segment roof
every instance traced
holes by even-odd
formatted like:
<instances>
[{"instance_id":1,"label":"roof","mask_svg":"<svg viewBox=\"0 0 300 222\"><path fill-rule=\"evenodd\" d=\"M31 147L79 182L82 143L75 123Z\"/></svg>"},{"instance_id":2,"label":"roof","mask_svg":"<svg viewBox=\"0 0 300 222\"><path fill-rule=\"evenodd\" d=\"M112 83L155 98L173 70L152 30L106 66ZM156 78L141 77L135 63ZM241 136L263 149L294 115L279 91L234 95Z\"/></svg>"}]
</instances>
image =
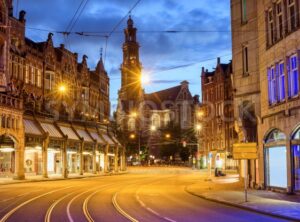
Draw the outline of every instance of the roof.
<instances>
[{"instance_id":1,"label":"roof","mask_svg":"<svg viewBox=\"0 0 300 222\"><path fill-rule=\"evenodd\" d=\"M75 140L80 140L76 134L71 127L61 126L59 126L64 135L67 135L68 137L68 139Z\"/></svg>"},{"instance_id":2,"label":"roof","mask_svg":"<svg viewBox=\"0 0 300 222\"><path fill-rule=\"evenodd\" d=\"M61 134L53 124L47 123L42 123L41 121L40 125L41 123L41 126L45 132L48 132L50 137L59 138L63 138L63 136Z\"/></svg>"},{"instance_id":3,"label":"roof","mask_svg":"<svg viewBox=\"0 0 300 222\"><path fill-rule=\"evenodd\" d=\"M76 130L80 137L84 139L85 142L94 142L92 139L85 130L80 129L76 129Z\"/></svg>"},{"instance_id":4,"label":"roof","mask_svg":"<svg viewBox=\"0 0 300 222\"><path fill-rule=\"evenodd\" d=\"M88 130L89 132L94 140L95 140L99 143L101 144L105 144L106 142L102 139L100 137L97 132L93 131L89 129Z\"/></svg>"},{"instance_id":5,"label":"roof","mask_svg":"<svg viewBox=\"0 0 300 222\"><path fill-rule=\"evenodd\" d=\"M39 129L36 124L35 124L33 120L24 119L25 134L30 134L35 135L42 136L43 134Z\"/></svg>"},{"instance_id":6,"label":"roof","mask_svg":"<svg viewBox=\"0 0 300 222\"><path fill-rule=\"evenodd\" d=\"M101 134L105 141L110 145L115 145L115 143L113 141L107 134L103 133L104 134Z\"/></svg>"},{"instance_id":7,"label":"roof","mask_svg":"<svg viewBox=\"0 0 300 222\"><path fill-rule=\"evenodd\" d=\"M147 104L149 104L151 109L160 109L164 108L162 106L163 102L169 102L167 101L175 102L182 88L182 85L179 85L177 86L163 90L149 94L145 94L145 100ZM151 106L153 103L157 106L155 107L151 107ZM191 95L189 92L190 99L192 99Z\"/></svg>"},{"instance_id":8,"label":"roof","mask_svg":"<svg viewBox=\"0 0 300 222\"><path fill-rule=\"evenodd\" d=\"M174 87L160 91L149 94L145 94L145 100L146 104L148 104L151 109L156 109L154 110L162 109L162 103L165 101L175 101L181 89L181 86L177 86L175 87ZM153 107L154 103L156 107Z\"/></svg>"}]
</instances>

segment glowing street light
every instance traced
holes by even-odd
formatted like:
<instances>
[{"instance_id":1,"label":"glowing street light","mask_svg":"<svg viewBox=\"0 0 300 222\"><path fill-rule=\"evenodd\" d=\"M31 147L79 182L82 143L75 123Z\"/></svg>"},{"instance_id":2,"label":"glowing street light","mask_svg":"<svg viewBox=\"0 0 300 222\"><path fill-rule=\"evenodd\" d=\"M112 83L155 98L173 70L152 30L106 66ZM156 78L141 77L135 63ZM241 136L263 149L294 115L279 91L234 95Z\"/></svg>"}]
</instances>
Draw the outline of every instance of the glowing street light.
<instances>
[{"instance_id":1,"label":"glowing street light","mask_svg":"<svg viewBox=\"0 0 300 222\"><path fill-rule=\"evenodd\" d=\"M63 84L61 84L58 89L61 94L64 94L67 90L66 86Z\"/></svg>"},{"instance_id":2,"label":"glowing street light","mask_svg":"<svg viewBox=\"0 0 300 222\"><path fill-rule=\"evenodd\" d=\"M197 124L196 126L196 130L198 130L198 131L202 129L202 125L201 124Z\"/></svg>"},{"instance_id":3,"label":"glowing street light","mask_svg":"<svg viewBox=\"0 0 300 222\"><path fill-rule=\"evenodd\" d=\"M150 131L156 131L156 126L152 125L150 128Z\"/></svg>"},{"instance_id":4,"label":"glowing street light","mask_svg":"<svg viewBox=\"0 0 300 222\"><path fill-rule=\"evenodd\" d=\"M171 136L168 132L165 136L166 139L170 139L171 137Z\"/></svg>"},{"instance_id":5,"label":"glowing street light","mask_svg":"<svg viewBox=\"0 0 300 222\"><path fill-rule=\"evenodd\" d=\"M130 134L130 139L135 139L136 135L134 134Z\"/></svg>"},{"instance_id":6,"label":"glowing street light","mask_svg":"<svg viewBox=\"0 0 300 222\"><path fill-rule=\"evenodd\" d=\"M204 112L203 111L199 111L197 114L198 117L203 117L204 116Z\"/></svg>"},{"instance_id":7,"label":"glowing street light","mask_svg":"<svg viewBox=\"0 0 300 222\"><path fill-rule=\"evenodd\" d=\"M132 112L131 115L132 117L136 118L138 116L137 112Z\"/></svg>"}]
</instances>

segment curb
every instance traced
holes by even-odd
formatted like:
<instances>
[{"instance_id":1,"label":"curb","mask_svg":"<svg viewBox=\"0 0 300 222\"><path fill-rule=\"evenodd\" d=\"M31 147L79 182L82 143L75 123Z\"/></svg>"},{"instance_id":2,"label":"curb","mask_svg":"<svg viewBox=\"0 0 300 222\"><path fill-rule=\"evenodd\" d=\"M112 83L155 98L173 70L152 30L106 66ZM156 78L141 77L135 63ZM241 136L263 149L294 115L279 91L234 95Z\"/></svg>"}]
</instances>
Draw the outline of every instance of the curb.
<instances>
[{"instance_id":1,"label":"curb","mask_svg":"<svg viewBox=\"0 0 300 222\"><path fill-rule=\"evenodd\" d=\"M233 203L228 201L224 201L206 197L206 196L192 192L193 191L188 190L187 186L185 186L184 190L189 194L200 198L206 200L217 203L222 204L229 206L238 208L249 211L258 213L269 216L275 217L286 220L295 221L300 221L300 219L299 218L291 217L279 214L269 212L245 206L238 204Z\"/></svg>"},{"instance_id":2,"label":"curb","mask_svg":"<svg viewBox=\"0 0 300 222\"><path fill-rule=\"evenodd\" d=\"M14 180L11 182L4 183L0 183L0 186L11 185L26 183L44 182L58 181L69 180L81 179L101 177L112 176L123 175L128 174L128 171L126 171L122 173L108 173L101 175L94 175L78 177L64 178L58 178L48 179L50 178L41 179L21 180Z\"/></svg>"}]
</instances>

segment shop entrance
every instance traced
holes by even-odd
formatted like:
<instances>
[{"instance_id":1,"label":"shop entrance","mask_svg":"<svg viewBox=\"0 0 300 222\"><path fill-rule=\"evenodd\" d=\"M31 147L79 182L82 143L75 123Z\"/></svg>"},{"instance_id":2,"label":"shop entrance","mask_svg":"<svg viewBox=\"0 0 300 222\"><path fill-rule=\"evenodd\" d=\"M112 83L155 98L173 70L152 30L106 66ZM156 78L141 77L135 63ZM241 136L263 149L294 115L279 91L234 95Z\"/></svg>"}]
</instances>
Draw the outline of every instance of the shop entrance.
<instances>
[{"instance_id":1,"label":"shop entrance","mask_svg":"<svg viewBox=\"0 0 300 222\"><path fill-rule=\"evenodd\" d=\"M12 177L15 171L15 143L11 136L2 135L1 137L0 135L0 177Z\"/></svg>"}]
</instances>

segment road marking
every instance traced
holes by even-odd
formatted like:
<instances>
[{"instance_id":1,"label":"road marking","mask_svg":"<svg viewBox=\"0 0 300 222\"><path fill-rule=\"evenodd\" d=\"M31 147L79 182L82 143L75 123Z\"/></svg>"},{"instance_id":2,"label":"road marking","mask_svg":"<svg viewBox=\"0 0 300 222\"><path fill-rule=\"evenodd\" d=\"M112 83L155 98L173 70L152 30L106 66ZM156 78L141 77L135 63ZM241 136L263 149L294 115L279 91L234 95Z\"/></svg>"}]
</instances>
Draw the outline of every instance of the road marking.
<instances>
[{"instance_id":1,"label":"road marking","mask_svg":"<svg viewBox=\"0 0 300 222\"><path fill-rule=\"evenodd\" d=\"M66 188L62 188L51 191L35 197L30 199L26 201L14 208L3 216L0 221L0 222L4 222L13 214L19 209L24 206L33 201L37 199L45 196L49 194L51 194L65 189L72 188L70 187L64 187Z\"/></svg>"},{"instance_id":2,"label":"road marking","mask_svg":"<svg viewBox=\"0 0 300 222\"><path fill-rule=\"evenodd\" d=\"M69 202L67 206L67 215L70 222L74 222L74 221L71 215L70 210L71 205L74 201L76 199L82 195L96 188L91 188L93 189L90 189L84 192L80 193L72 198Z\"/></svg>"},{"instance_id":3,"label":"road marking","mask_svg":"<svg viewBox=\"0 0 300 222\"><path fill-rule=\"evenodd\" d=\"M111 184L105 184L107 185L96 187L95 189L95 187L81 193L80 193L72 198L69 202L67 206L67 215L70 222L74 222L74 221L71 215L70 209L71 205L76 199L84 194L96 189L99 189L107 187L113 185ZM86 217L89 222L93 222L93 220L88 211L87 204L89 202L85 200L83 205L83 209L85 217ZM102 190L98 190L95 192L91 194L93 194L101 191ZM92 195L89 195L87 199L89 200Z\"/></svg>"},{"instance_id":4,"label":"road marking","mask_svg":"<svg viewBox=\"0 0 300 222\"><path fill-rule=\"evenodd\" d=\"M73 193L70 193L65 196L64 196L53 203L48 209L45 216L44 222L50 222L51 220L51 215L53 211L53 210L58 203L61 202L61 201L74 193L76 192L71 192Z\"/></svg>"},{"instance_id":5,"label":"road marking","mask_svg":"<svg viewBox=\"0 0 300 222\"><path fill-rule=\"evenodd\" d=\"M154 214L158 216L159 216L161 215L152 209L148 207L146 207L147 210Z\"/></svg>"},{"instance_id":6,"label":"road marking","mask_svg":"<svg viewBox=\"0 0 300 222\"><path fill-rule=\"evenodd\" d=\"M171 222L176 222L176 221L171 219L167 217L165 217L161 215L156 211L151 208L146 206L146 205L141 199L139 196L140 190L142 186L135 192L135 195L136 199L141 206L148 211L153 214L164 220ZM146 185L157 183L155 182L159 182L160 181L157 181L153 182Z\"/></svg>"},{"instance_id":7,"label":"road marking","mask_svg":"<svg viewBox=\"0 0 300 222\"><path fill-rule=\"evenodd\" d=\"M167 217L164 217L164 219L170 222L176 222L176 221L171 219Z\"/></svg>"},{"instance_id":8,"label":"road marking","mask_svg":"<svg viewBox=\"0 0 300 222\"><path fill-rule=\"evenodd\" d=\"M121 208L117 202L117 197L118 193L119 192L115 193L112 199L112 202L117 211L122 215L128 219L132 222L139 222L139 221L132 217L128 214Z\"/></svg>"}]
</instances>

